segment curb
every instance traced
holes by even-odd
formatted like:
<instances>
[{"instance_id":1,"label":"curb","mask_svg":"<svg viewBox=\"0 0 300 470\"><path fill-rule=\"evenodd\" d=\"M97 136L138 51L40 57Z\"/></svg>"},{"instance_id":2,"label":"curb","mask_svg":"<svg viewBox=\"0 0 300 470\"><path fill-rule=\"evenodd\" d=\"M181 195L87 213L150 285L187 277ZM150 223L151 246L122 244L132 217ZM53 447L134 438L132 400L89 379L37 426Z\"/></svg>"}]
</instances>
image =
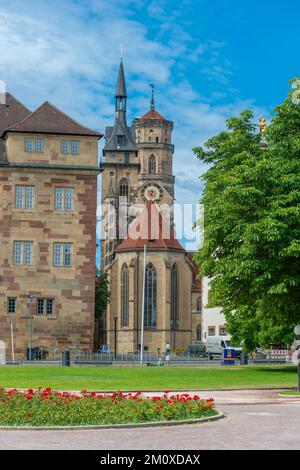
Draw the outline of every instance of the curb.
<instances>
[{"instance_id":1,"label":"curb","mask_svg":"<svg viewBox=\"0 0 300 470\"><path fill-rule=\"evenodd\" d=\"M162 421L143 423L132 423L109 425L68 426L40 426L42 427L34 426L0 426L0 430L15 431L62 431L79 430L77 431L88 430L122 429L131 428L139 428L158 427L175 426L191 424L199 424L207 422L214 421L221 419L225 417L224 413L221 412L216 415L208 417L197 419L188 420L172 421Z\"/></svg>"},{"instance_id":2,"label":"curb","mask_svg":"<svg viewBox=\"0 0 300 470\"><path fill-rule=\"evenodd\" d=\"M279 397L284 398L298 398L300 401L300 394L296 395L288 394L279 393Z\"/></svg>"}]
</instances>

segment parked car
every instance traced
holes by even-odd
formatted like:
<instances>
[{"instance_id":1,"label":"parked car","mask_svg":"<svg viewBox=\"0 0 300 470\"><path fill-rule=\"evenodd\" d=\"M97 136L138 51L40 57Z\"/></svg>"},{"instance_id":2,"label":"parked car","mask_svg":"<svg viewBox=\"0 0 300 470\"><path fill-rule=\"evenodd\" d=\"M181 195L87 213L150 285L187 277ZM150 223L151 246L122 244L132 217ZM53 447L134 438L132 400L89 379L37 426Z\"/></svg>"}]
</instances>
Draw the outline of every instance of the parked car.
<instances>
[{"instance_id":1,"label":"parked car","mask_svg":"<svg viewBox=\"0 0 300 470\"><path fill-rule=\"evenodd\" d=\"M222 350L228 348L234 349L236 357L240 357L242 350L242 349L239 345L238 347L232 346L230 339L228 336L209 336L206 341L206 352L209 358L209 359L213 359L214 356L221 356L222 354Z\"/></svg>"}]
</instances>

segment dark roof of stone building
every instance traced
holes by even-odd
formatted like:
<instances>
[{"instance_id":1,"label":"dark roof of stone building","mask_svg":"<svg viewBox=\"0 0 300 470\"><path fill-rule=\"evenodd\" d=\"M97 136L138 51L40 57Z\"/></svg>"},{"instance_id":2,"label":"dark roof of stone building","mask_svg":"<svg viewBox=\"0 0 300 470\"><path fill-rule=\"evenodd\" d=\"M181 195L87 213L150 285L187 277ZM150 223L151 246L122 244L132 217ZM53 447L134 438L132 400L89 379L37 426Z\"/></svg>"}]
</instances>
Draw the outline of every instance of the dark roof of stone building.
<instances>
[{"instance_id":1,"label":"dark roof of stone building","mask_svg":"<svg viewBox=\"0 0 300 470\"><path fill-rule=\"evenodd\" d=\"M28 109L10 93L6 92L5 95L5 104L0 104L0 136L2 135L4 130L8 127L13 125L21 121L27 117L30 113L32 112ZM6 152L5 141L0 137L0 163L7 163L7 157Z\"/></svg>"},{"instance_id":2,"label":"dark roof of stone building","mask_svg":"<svg viewBox=\"0 0 300 470\"><path fill-rule=\"evenodd\" d=\"M117 86L116 90L115 97L127 97L126 86L125 82L124 69L122 59L121 61L118 74Z\"/></svg>"},{"instance_id":3,"label":"dark roof of stone building","mask_svg":"<svg viewBox=\"0 0 300 470\"><path fill-rule=\"evenodd\" d=\"M122 109L117 109L116 105L115 121L114 126L106 127L105 132L105 138L104 155L107 150L110 151L136 152L137 150L135 142L135 132L132 127L128 127L126 117L126 106ZM115 97L117 103L117 98L124 98L126 103L127 96L125 80L123 62L121 61L119 69L118 76L117 87Z\"/></svg>"},{"instance_id":4,"label":"dark roof of stone building","mask_svg":"<svg viewBox=\"0 0 300 470\"><path fill-rule=\"evenodd\" d=\"M10 131L16 132L52 134L60 134L89 136L102 137L100 133L83 126L79 123L63 112L47 101L35 111L26 116L22 121L9 126L5 129L3 134Z\"/></svg>"},{"instance_id":5,"label":"dark roof of stone building","mask_svg":"<svg viewBox=\"0 0 300 470\"><path fill-rule=\"evenodd\" d=\"M149 201L146 207L141 212L129 228L127 238L122 240L119 244L116 250L117 252L126 251L138 251L143 250L145 245L146 245L148 251L159 251L164 250L179 251L185 253L185 250L176 238L173 230L163 217L162 213L159 209L157 204Z\"/></svg>"}]
</instances>

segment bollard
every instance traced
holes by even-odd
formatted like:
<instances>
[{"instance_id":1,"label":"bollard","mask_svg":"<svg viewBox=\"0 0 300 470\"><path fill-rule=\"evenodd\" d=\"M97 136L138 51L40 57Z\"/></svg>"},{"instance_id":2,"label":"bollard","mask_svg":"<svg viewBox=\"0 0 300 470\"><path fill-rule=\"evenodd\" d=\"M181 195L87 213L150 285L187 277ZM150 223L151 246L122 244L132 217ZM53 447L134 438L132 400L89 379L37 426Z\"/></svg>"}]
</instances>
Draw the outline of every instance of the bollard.
<instances>
[{"instance_id":1,"label":"bollard","mask_svg":"<svg viewBox=\"0 0 300 470\"><path fill-rule=\"evenodd\" d=\"M66 350L65 349L62 353L62 366L70 366L70 351Z\"/></svg>"}]
</instances>

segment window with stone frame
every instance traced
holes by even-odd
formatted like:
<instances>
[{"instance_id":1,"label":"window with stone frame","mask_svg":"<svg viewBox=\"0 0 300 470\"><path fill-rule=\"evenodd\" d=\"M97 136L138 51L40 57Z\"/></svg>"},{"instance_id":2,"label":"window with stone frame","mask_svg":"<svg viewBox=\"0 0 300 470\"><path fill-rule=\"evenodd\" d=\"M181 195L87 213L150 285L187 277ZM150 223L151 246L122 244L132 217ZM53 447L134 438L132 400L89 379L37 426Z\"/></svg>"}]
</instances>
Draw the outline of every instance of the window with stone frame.
<instances>
[{"instance_id":1,"label":"window with stone frame","mask_svg":"<svg viewBox=\"0 0 300 470\"><path fill-rule=\"evenodd\" d=\"M52 298L37 298L36 303L36 315L41 315L50 316L54 314L54 299Z\"/></svg>"},{"instance_id":2,"label":"window with stone frame","mask_svg":"<svg viewBox=\"0 0 300 470\"><path fill-rule=\"evenodd\" d=\"M55 210L58 211L66 212L70 212L74 211L74 188L55 188L54 203Z\"/></svg>"},{"instance_id":3,"label":"window with stone frame","mask_svg":"<svg viewBox=\"0 0 300 470\"><path fill-rule=\"evenodd\" d=\"M121 276L121 326L124 327L128 327L129 325L129 270L127 264L122 265Z\"/></svg>"},{"instance_id":4,"label":"window with stone frame","mask_svg":"<svg viewBox=\"0 0 300 470\"><path fill-rule=\"evenodd\" d=\"M15 265L32 265L33 259L32 260L33 254L33 243L29 241L14 241L13 246L13 260Z\"/></svg>"},{"instance_id":5,"label":"window with stone frame","mask_svg":"<svg viewBox=\"0 0 300 470\"><path fill-rule=\"evenodd\" d=\"M16 185L15 196L15 207L18 209L27 209L29 210L34 208L35 202L35 190L34 186L33 186Z\"/></svg>"},{"instance_id":6,"label":"window with stone frame","mask_svg":"<svg viewBox=\"0 0 300 470\"><path fill-rule=\"evenodd\" d=\"M215 326L209 326L208 329L208 336L215 336L216 334L216 330Z\"/></svg>"},{"instance_id":7,"label":"window with stone frame","mask_svg":"<svg viewBox=\"0 0 300 470\"><path fill-rule=\"evenodd\" d=\"M153 155L150 155L148 165L148 170L149 174L155 174L156 172L156 159L155 155L151 154Z\"/></svg>"},{"instance_id":8,"label":"window with stone frame","mask_svg":"<svg viewBox=\"0 0 300 470\"><path fill-rule=\"evenodd\" d=\"M126 197L128 200L129 189L128 180L126 179L122 179L119 186L119 196L122 197Z\"/></svg>"},{"instance_id":9,"label":"window with stone frame","mask_svg":"<svg viewBox=\"0 0 300 470\"><path fill-rule=\"evenodd\" d=\"M197 299L196 304L196 310L197 312L201 312L202 308L202 300L200 295Z\"/></svg>"},{"instance_id":10,"label":"window with stone frame","mask_svg":"<svg viewBox=\"0 0 300 470\"><path fill-rule=\"evenodd\" d=\"M145 275L145 289L144 312L144 324L145 328L156 328L157 324L157 276L155 268L151 262L146 266Z\"/></svg>"},{"instance_id":11,"label":"window with stone frame","mask_svg":"<svg viewBox=\"0 0 300 470\"><path fill-rule=\"evenodd\" d=\"M178 269L176 264L175 263L172 267L171 272L171 329L178 329L179 327L178 305L179 295L179 284Z\"/></svg>"},{"instance_id":12,"label":"window with stone frame","mask_svg":"<svg viewBox=\"0 0 300 470\"><path fill-rule=\"evenodd\" d=\"M7 312L10 316L11 315L16 313L16 305L17 299L14 297L8 297L7 302Z\"/></svg>"},{"instance_id":13,"label":"window with stone frame","mask_svg":"<svg viewBox=\"0 0 300 470\"><path fill-rule=\"evenodd\" d=\"M53 245L53 263L55 267L71 267L72 265L73 249L73 244L71 243L65 243L55 242Z\"/></svg>"}]
</instances>

